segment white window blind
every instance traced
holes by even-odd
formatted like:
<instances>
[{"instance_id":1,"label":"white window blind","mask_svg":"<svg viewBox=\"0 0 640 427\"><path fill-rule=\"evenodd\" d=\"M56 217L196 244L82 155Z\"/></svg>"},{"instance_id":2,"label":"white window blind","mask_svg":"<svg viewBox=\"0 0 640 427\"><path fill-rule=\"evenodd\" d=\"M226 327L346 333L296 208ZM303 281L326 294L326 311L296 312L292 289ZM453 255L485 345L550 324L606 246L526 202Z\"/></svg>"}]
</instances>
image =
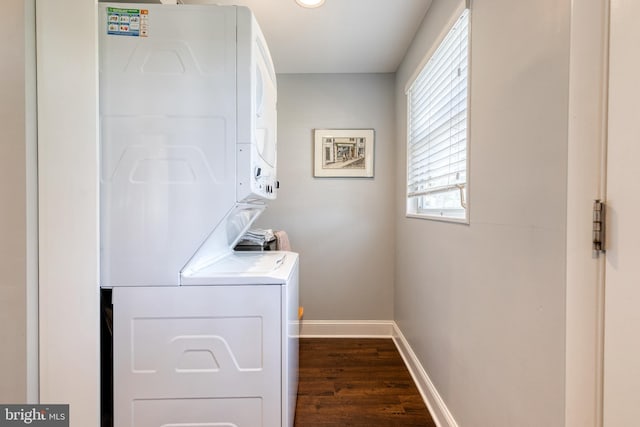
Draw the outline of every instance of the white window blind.
<instances>
[{"instance_id":1,"label":"white window blind","mask_svg":"<svg viewBox=\"0 0 640 427\"><path fill-rule=\"evenodd\" d=\"M467 167L467 122L468 66L469 10L465 9L459 18L408 89L408 122L407 213L413 215L428 216L458 220L466 219Z\"/></svg>"}]
</instances>

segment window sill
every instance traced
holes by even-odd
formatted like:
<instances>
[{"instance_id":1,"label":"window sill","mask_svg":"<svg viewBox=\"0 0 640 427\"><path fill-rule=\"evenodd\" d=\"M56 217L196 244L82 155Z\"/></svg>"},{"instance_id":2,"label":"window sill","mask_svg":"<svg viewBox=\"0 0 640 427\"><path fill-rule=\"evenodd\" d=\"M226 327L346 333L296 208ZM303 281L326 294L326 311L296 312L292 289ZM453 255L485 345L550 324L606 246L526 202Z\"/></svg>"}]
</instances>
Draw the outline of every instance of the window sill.
<instances>
[{"instance_id":1,"label":"window sill","mask_svg":"<svg viewBox=\"0 0 640 427\"><path fill-rule=\"evenodd\" d=\"M470 225L470 221L469 220L468 215L464 218L458 218L448 217L437 215L426 214L410 213L406 213L404 217L409 218L427 220L442 222L455 223L457 224Z\"/></svg>"}]
</instances>

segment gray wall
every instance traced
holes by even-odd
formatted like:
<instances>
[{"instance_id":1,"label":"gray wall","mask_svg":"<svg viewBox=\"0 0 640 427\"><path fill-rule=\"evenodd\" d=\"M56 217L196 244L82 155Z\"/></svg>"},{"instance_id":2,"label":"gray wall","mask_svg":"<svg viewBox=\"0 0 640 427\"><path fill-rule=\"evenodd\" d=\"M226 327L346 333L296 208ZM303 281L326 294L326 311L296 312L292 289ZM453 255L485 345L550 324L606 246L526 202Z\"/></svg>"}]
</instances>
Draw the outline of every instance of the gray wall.
<instances>
[{"instance_id":1,"label":"gray wall","mask_svg":"<svg viewBox=\"0 0 640 427\"><path fill-rule=\"evenodd\" d=\"M477 1L473 3L470 132L470 225L462 225L404 217L406 115L405 84L445 24L450 21L457 2L435 0L397 75L396 95L397 115L397 236L396 275L394 299L396 321L460 426L563 426L564 412L565 261L569 26L570 0L545 0L518 3L510 0Z\"/></svg>"},{"instance_id":2,"label":"gray wall","mask_svg":"<svg viewBox=\"0 0 640 427\"><path fill-rule=\"evenodd\" d=\"M287 230L294 252L300 252L300 300L305 309L305 320L389 320L393 318L394 232L394 217L393 199L395 172L395 149L394 74L360 74L326 75L308 74L278 76L278 172L281 185L277 198L258 221L257 226ZM375 128L375 175L373 179L313 178L313 128Z\"/></svg>"},{"instance_id":3,"label":"gray wall","mask_svg":"<svg viewBox=\"0 0 640 427\"><path fill-rule=\"evenodd\" d=\"M0 28L0 124L3 133L0 139L0 232L0 320L0 401L5 403L33 401L37 398L37 275L36 197L35 184L36 168L35 121L34 6L33 1L10 0L3 2L3 24Z\"/></svg>"}]
</instances>

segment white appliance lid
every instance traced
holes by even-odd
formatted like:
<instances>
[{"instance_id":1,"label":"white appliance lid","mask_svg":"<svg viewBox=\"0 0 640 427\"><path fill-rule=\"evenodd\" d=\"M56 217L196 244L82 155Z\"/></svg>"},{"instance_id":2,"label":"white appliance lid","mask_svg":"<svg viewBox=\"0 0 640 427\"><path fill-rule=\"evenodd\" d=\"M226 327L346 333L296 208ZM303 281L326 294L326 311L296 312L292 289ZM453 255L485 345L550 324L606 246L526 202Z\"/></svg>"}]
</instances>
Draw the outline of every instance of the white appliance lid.
<instances>
[{"instance_id":1,"label":"white appliance lid","mask_svg":"<svg viewBox=\"0 0 640 427\"><path fill-rule=\"evenodd\" d=\"M219 260L233 251L233 248L240 239L266 207L264 204L236 204L216 226L203 243L197 250L181 271L181 276L189 276L194 274Z\"/></svg>"},{"instance_id":2,"label":"white appliance lid","mask_svg":"<svg viewBox=\"0 0 640 427\"><path fill-rule=\"evenodd\" d=\"M196 272L189 274L182 274L181 279L181 285L185 286L230 285L281 285L286 284L297 262L298 257L297 253L281 251L249 251L245 252L230 252L215 262Z\"/></svg>"}]
</instances>

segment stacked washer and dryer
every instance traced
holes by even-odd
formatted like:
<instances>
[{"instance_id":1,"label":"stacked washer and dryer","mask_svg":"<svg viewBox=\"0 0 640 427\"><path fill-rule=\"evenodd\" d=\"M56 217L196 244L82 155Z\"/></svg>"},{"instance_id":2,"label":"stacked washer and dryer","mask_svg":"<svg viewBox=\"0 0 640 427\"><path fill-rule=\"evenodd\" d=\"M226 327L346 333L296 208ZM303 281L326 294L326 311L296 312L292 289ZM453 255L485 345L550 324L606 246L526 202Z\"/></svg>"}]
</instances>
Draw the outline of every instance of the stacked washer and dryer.
<instances>
[{"instance_id":1,"label":"stacked washer and dryer","mask_svg":"<svg viewBox=\"0 0 640 427\"><path fill-rule=\"evenodd\" d=\"M99 3L101 191L101 287L111 292L113 315L113 418L115 427L204 426L293 426L296 399L298 351L298 255L291 252L233 252L233 247L277 193L276 164L276 78L268 47L252 13L247 8L234 6Z\"/></svg>"}]
</instances>

